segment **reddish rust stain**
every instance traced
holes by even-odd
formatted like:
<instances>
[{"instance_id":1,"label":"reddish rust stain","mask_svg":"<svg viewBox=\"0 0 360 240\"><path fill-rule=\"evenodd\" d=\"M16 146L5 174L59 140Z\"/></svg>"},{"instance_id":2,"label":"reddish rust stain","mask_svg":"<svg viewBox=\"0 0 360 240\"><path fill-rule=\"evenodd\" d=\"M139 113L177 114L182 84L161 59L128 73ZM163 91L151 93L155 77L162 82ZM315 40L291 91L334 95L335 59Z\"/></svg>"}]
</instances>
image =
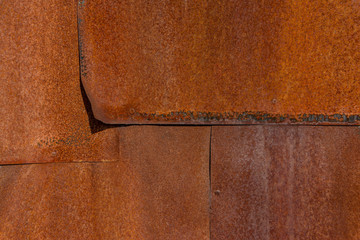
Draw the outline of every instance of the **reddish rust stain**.
<instances>
[{"instance_id":1,"label":"reddish rust stain","mask_svg":"<svg viewBox=\"0 0 360 240\"><path fill-rule=\"evenodd\" d=\"M298 117L304 114L331 116L337 114L349 116L360 114L360 52L358 48L360 41L360 14L358 2L353 0L317 1L214 1L210 0L192 1L170 1L157 0L120 2L108 1L82 1L79 7L83 82L97 118L107 123L160 123L173 122L196 123L203 122L202 118L186 119L170 117L171 113L181 115L188 112L216 115L231 112L241 114L248 112L283 116L292 115L298 121L302 121ZM224 124L242 123L241 119L225 118ZM217 123L217 118L207 123Z\"/></svg>"},{"instance_id":2,"label":"reddish rust stain","mask_svg":"<svg viewBox=\"0 0 360 240\"><path fill-rule=\"evenodd\" d=\"M210 127L192 127L188 128L168 127L129 127L118 129L120 133L119 157L117 162L99 163L55 163L11 166L0 166L0 207L1 211L0 232L0 239L162 239L209 239L209 173L208 168Z\"/></svg>"},{"instance_id":3,"label":"reddish rust stain","mask_svg":"<svg viewBox=\"0 0 360 240\"><path fill-rule=\"evenodd\" d=\"M89 121L80 88L78 48L77 13L77 5L75 1L46 0L34 1L0 1L0 78L3 82L0 86L0 129L1 133L0 146L0 164L40 162L86 161L109 161L117 158L117 135L113 129L108 129L101 132L93 133Z\"/></svg>"},{"instance_id":4,"label":"reddish rust stain","mask_svg":"<svg viewBox=\"0 0 360 240\"><path fill-rule=\"evenodd\" d=\"M253 126L231 127L212 127L211 164L211 239L330 239L360 239L360 156L359 152L360 136L358 127L300 126Z\"/></svg>"}]
</instances>

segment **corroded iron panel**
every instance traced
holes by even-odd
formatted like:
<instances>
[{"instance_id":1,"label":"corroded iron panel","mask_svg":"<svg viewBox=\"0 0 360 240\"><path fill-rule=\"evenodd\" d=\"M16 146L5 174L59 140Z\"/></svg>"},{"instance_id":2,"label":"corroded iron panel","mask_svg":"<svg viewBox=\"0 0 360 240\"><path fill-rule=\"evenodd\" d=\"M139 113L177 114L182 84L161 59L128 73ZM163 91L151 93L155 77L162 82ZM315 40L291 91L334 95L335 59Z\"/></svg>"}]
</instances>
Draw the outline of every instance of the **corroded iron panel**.
<instances>
[{"instance_id":1,"label":"corroded iron panel","mask_svg":"<svg viewBox=\"0 0 360 240\"><path fill-rule=\"evenodd\" d=\"M360 239L360 133L359 128L355 127L291 126L259 126L225 127L213 127L212 133L211 174L211 239L275 239Z\"/></svg>"},{"instance_id":2,"label":"corroded iron panel","mask_svg":"<svg viewBox=\"0 0 360 240\"><path fill-rule=\"evenodd\" d=\"M96 117L105 123L187 123L208 124L261 123L265 122L278 123L358 124L360 119L360 50L360 2L355 0L283 1L215 1L211 0L189 1L165 1L161 0L147 1L114 1L79 1L79 18L82 79Z\"/></svg>"},{"instance_id":3,"label":"corroded iron panel","mask_svg":"<svg viewBox=\"0 0 360 240\"><path fill-rule=\"evenodd\" d=\"M0 6L0 130L0 164L40 162L86 161L108 161L116 159L117 149L117 137L113 129L102 129L105 124L99 124L85 109L91 105L82 99L86 98L86 94L81 92L79 74L77 15L77 6L75 1L48 0L34 0L24 1L13 0L9 1L1 1Z\"/></svg>"},{"instance_id":4,"label":"corroded iron panel","mask_svg":"<svg viewBox=\"0 0 360 240\"><path fill-rule=\"evenodd\" d=\"M7 166L0 167L0 208L1 214L0 239L192 239L209 239L209 173L208 169L209 147L209 128L143 127L122 128L119 148L120 156L117 162L95 163L55 163Z\"/></svg>"}]
</instances>

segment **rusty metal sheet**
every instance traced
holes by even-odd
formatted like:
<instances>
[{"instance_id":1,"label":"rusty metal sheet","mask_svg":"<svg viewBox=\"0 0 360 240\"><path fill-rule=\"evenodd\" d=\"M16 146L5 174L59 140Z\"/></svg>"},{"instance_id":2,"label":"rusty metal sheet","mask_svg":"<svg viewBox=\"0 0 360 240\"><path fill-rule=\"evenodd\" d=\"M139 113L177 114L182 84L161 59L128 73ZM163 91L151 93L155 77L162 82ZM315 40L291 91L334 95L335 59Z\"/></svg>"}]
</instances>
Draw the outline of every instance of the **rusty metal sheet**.
<instances>
[{"instance_id":1,"label":"rusty metal sheet","mask_svg":"<svg viewBox=\"0 0 360 240\"><path fill-rule=\"evenodd\" d=\"M192 127L188 128L166 127L130 127L122 128L119 148L120 156L117 162L85 163L56 163L4 166L0 167L0 211L2 217L0 223L0 239L7 239L195 239L209 239L209 171L208 166L210 133L209 128Z\"/></svg>"},{"instance_id":2,"label":"rusty metal sheet","mask_svg":"<svg viewBox=\"0 0 360 240\"><path fill-rule=\"evenodd\" d=\"M106 129L105 125L94 119L92 115L86 111L86 107L90 107L85 94L81 92L79 74L78 33L77 28L77 5L75 1L46 0L33 0L25 1L13 0L11 1L1 1L0 6L0 130L0 164L41 162L80 161L105 161L114 160L117 156L117 137L113 129Z\"/></svg>"},{"instance_id":3,"label":"rusty metal sheet","mask_svg":"<svg viewBox=\"0 0 360 240\"><path fill-rule=\"evenodd\" d=\"M79 1L79 15L82 80L97 119L107 123L189 123L206 124L263 123L306 123L335 124L359 123L360 117L360 50L360 2L353 0L339 1L292 1L288 0L254 1L215 1L211 0L189 1L165 1L161 0L147 1L114 1Z\"/></svg>"},{"instance_id":4,"label":"rusty metal sheet","mask_svg":"<svg viewBox=\"0 0 360 240\"><path fill-rule=\"evenodd\" d=\"M349 239L360 239L360 131L358 127L302 126L252 126L232 127L225 126L212 128L211 160L211 239Z\"/></svg>"}]
</instances>

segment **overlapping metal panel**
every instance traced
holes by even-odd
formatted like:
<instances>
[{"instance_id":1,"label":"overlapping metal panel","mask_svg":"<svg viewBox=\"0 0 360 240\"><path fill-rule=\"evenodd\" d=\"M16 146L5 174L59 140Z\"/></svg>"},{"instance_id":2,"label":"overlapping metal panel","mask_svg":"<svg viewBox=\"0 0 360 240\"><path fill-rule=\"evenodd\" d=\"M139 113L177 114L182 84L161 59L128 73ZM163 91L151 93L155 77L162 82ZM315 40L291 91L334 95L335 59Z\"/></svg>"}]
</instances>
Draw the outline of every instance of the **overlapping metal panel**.
<instances>
[{"instance_id":1,"label":"overlapping metal panel","mask_svg":"<svg viewBox=\"0 0 360 240\"><path fill-rule=\"evenodd\" d=\"M73 1L50 0L28 1L11 0L0 2L0 130L1 134L0 143L0 164L6 164L40 162L91 161L111 161L117 158L117 140L116 131L112 129L101 129L105 126L96 122L92 115L88 115L86 107L91 108L86 101L86 94L81 92L79 70L77 18L77 3Z\"/></svg>"},{"instance_id":2,"label":"overlapping metal panel","mask_svg":"<svg viewBox=\"0 0 360 240\"><path fill-rule=\"evenodd\" d=\"M359 45L360 1L214 1L210 0L190 1L100 1L96 0L74 1L13 1L0 2L0 130L2 134L0 141L0 239L9 239L221 239L360 239L360 203L359 128L346 126L270 126L268 124L359 125L360 59ZM147 126L125 127L116 123L165 124L263 124L256 126L189 127L183 126ZM82 161L98 163L53 163Z\"/></svg>"},{"instance_id":3,"label":"overlapping metal panel","mask_svg":"<svg viewBox=\"0 0 360 240\"><path fill-rule=\"evenodd\" d=\"M358 127L288 126L256 126L224 127L212 127L211 162L211 239L275 239L360 239L360 132Z\"/></svg>"},{"instance_id":4,"label":"overlapping metal panel","mask_svg":"<svg viewBox=\"0 0 360 240\"><path fill-rule=\"evenodd\" d=\"M360 50L360 3L353 0L285 1L219 1L211 0L189 1L138 1L79 1L79 18L82 79L93 108L95 117L106 123L170 123L206 124L277 123L311 123L330 124L359 123L360 105Z\"/></svg>"},{"instance_id":5,"label":"overlapping metal panel","mask_svg":"<svg viewBox=\"0 0 360 240\"><path fill-rule=\"evenodd\" d=\"M117 162L97 163L54 163L6 166L0 167L0 211L1 215L0 228L0 239L191 239L209 239L209 172L208 168L210 128L192 127L188 128L168 127L131 127L122 129L119 148L121 155Z\"/></svg>"}]
</instances>

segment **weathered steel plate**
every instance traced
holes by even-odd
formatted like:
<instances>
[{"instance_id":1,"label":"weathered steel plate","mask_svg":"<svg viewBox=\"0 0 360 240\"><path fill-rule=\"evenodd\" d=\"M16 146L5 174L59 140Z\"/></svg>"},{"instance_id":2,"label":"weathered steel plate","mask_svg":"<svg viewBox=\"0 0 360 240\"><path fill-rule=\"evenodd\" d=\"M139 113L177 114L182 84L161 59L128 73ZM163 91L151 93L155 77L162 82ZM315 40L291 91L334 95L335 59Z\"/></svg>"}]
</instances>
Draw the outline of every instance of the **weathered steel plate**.
<instances>
[{"instance_id":1,"label":"weathered steel plate","mask_svg":"<svg viewBox=\"0 0 360 240\"><path fill-rule=\"evenodd\" d=\"M360 131L358 127L291 126L257 126L225 127L212 127L211 164L211 239L323 239L360 239Z\"/></svg>"},{"instance_id":2,"label":"weathered steel plate","mask_svg":"<svg viewBox=\"0 0 360 240\"><path fill-rule=\"evenodd\" d=\"M218 1L210 0L188 1L140 0L134 1L87 0L79 2L79 16L82 79L93 108L95 117L106 123L178 123L203 124L271 123L303 123L336 124L359 123L360 105L360 2L353 0L339 1L292 1L288 0L254 1Z\"/></svg>"},{"instance_id":3,"label":"weathered steel plate","mask_svg":"<svg viewBox=\"0 0 360 240\"><path fill-rule=\"evenodd\" d=\"M208 167L209 149L209 128L143 127L123 128L119 146L120 156L117 162L95 163L55 163L8 166L0 167L0 207L1 211L0 232L0 239L192 239L209 239L209 171Z\"/></svg>"},{"instance_id":4,"label":"weathered steel plate","mask_svg":"<svg viewBox=\"0 0 360 240\"><path fill-rule=\"evenodd\" d=\"M84 161L109 161L117 158L117 140L116 131L112 129L105 129L105 125L94 119L90 112L89 117L85 107L90 107L89 103L84 102L80 87L77 20L77 3L73 1L49 0L32 0L26 1L13 0L9 1L1 1L0 6L0 130L0 164L43 162Z\"/></svg>"}]
</instances>

